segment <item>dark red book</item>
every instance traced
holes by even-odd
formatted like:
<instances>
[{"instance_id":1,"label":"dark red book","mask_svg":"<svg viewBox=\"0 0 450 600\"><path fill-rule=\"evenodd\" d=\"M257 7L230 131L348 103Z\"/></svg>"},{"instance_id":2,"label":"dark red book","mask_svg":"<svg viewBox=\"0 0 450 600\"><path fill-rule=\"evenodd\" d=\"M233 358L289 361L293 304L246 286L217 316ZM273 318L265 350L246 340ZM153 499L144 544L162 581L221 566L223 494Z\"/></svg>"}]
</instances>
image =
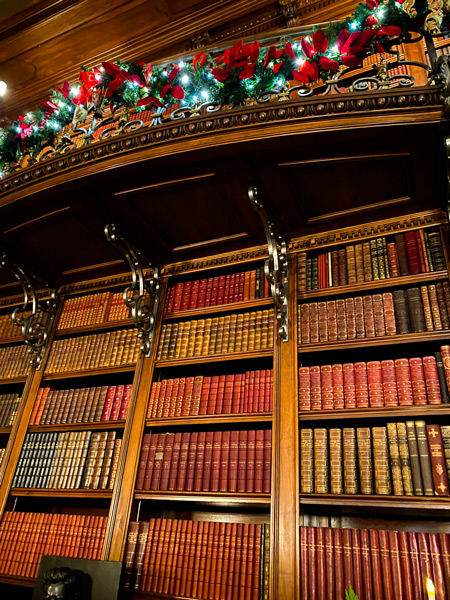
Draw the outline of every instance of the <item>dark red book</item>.
<instances>
[{"instance_id":1,"label":"dark red book","mask_svg":"<svg viewBox=\"0 0 450 600\"><path fill-rule=\"evenodd\" d=\"M272 444L272 429L264 430L264 453L263 476L263 493L270 493L271 489L271 466Z\"/></svg>"},{"instance_id":2,"label":"dark red book","mask_svg":"<svg viewBox=\"0 0 450 600\"><path fill-rule=\"evenodd\" d=\"M301 598L308 598L309 588L309 560L308 537L308 527L302 526L300 529L300 557L301 571L300 584Z\"/></svg>"},{"instance_id":3,"label":"dark red book","mask_svg":"<svg viewBox=\"0 0 450 600\"><path fill-rule=\"evenodd\" d=\"M239 440L239 431L230 431L229 452L228 479L228 485L226 490L222 489L222 483L221 486L221 491L237 492L238 470ZM222 471L223 465L221 471L221 479L222 477ZM223 446L224 444L224 438L223 440Z\"/></svg>"},{"instance_id":4,"label":"dark red book","mask_svg":"<svg viewBox=\"0 0 450 600\"><path fill-rule=\"evenodd\" d=\"M308 582L309 592L307 596L308 600L320 600L320 598L317 594L317 573L316 550L316 545L315 536L316 528L312 527L308 527Z\"/></svg>"},{"instance_id":5,"label":"dark red book","mask_svg":"<svg viewBox=\"0 0 450 600\"><path fill-rule=\"evenodd\" d=\"M344 583L345 589L349 589L350 585L354 589L353 564L352 539L352 533L351 529L346 528L342 530L342 542L344 573Z\"/></svg>"},{"instance_id":6,"label":"dark red book","mask_svg":"<svg viewBox=\"0 0 450 600\"><path fill-rule=\"evenodd\" d=\"M188 464L188 460L190 445L190 432L183 432L181 438L180 453L178 467L178 471L176 477L176 490L181 491L185 490Z\"/></svg>"},{"instance_id":7,"label":"dark red book","mask_svg":"<svg viewBox=\"0 0 450 600\"><path fill-rule=\"evenodd\" d=\"M156 452L159 436L159 434L150 434L149 452L148 455L144 478L143 489L147 490L151 490L151 484Z\"/></svg>"},{"instance_id":8,"label":"dark red book","mask_svg":"<svg viewBox=\"0 0 450 600\"><path fill-rule=\"evenodd\" d=\"M116 390L116 386L109 386L101 418L101 421L106 421L110 420L111 411L112 411L113 402Z\"/></svg>"},{"instance_id":9,"label":"dark red book","mask_svg":"<svg viewBox=\"0 0 450 600\"><path fill-rule=\"evenodd\" d=\"M410 270L410 274L414 275L415 274L421 273L421 268L419 251L415 231L409 231L404 234L405 238L406 248Z\"/></svg>"},{"instance_id":10,"label":"dark red book","mask_svg":"<svg viewBox=\"0 0 450 600\"><path fill-rule=\"evenodd\" d=\"M213 442L214 432L206 432L205 451L204 456L204 460L202 480L202 484L201 491L210 491L211 477L212 460L213 446Z\"/></svg>"},{"instance_id":11,"label":"dark red book","mask_svg":"<svg viewBox=\"0 0 450 600\"><path fill-rule=\"evenodd\" d=\"M145 549L146 549L147 541L149 530L149 522L141 521L139 524L138 538L136 548L135 558L133 568L133 576L130 584L130 588L138 590L140 586L143 568Z\"/></svg>"},{"instance_id":12,"label":"dark red book","mask_svg":"<svg viewBox=\"0 0 450 600\"><path fill-rule=\"evenodd\" d=\"M254 492L255 482L255 470L256 448L256 430L249 430L247 438L247 447L246 470L246 492Z\"/></svg>"},{"instance_id":13,"label":"dark red book","mask_svg":"<svg viewBox=\"0 0 450 600\"><path fill-rule=\"evenodd\" d=\"M247 463L248 432L245 430L239 431L238 463L237 491L242 493L247 491L246 469Z\"/></svg>"},{"instance_id":14,"label":"dark red book","mask_svg":"<svg viewBox=\"0 0 450 600\"><path fill-rule=\"evenodd\" d=\"M122 401L118 418L120 420L125 420L127 416L128 412L129 405L131 400L132 392L132 384L126 384L125 387L124 393Z\"/></svg>"},{"instance_id":15,"label":"dark red book","mask_svg":"<svg viewBox=\"0 0 450 600\"><path fill-rule=\"evenodd\" d=\"M449 484L447 474L446 463L444 453L444 449L439 425L426 425L427 436L430 456L431 461L434 490L435 495L440 496L449 496Z\"/></svg>"},{"instance_id":16,"label":"dark red book","mask_svg":"<svg viewBox=\"0 0 450 600\"><path fill-rule=\"evenodd\" d=\"M370 546L369 531L366 529L361 529L360 532L361 554L361 567L363 588L364 592L362 596L367 600L373 600L372 572L371 557Z\"/></svg>"},{"instance_id":17,"label":"dark red book","mask_svg":"<svg viewBox=\"0 0 450 600\"><path fill-rule=\"evenodd\" d=\"M187 469L185 483L185 487L184 491L192 491L194 488L194 478L196 467L196 460L197 444L199 432L194 431L190 433L188 456Z\"/></svg>"},{"instance_id":18,"label":"dark red book","mask_svg":"<svg viewBox=\"0 0 450 600\"><path fill-rule=\"evenodd\" d=\"M325 546L324 527L316 527L315 530L316 552L316 563L317 599L324 599L326 596L326 574L325 551Z\"/></svg>"},{"instance_id":19,"label":"dark red book","mask_svg":"<svg viewBox=\"0 0 450 600\"><path fill-rule=\"evenodd\" d=\"M220 490L220 476L221 462L222 440L222 431L215 431L213 434L212 457L211 464L210 490L213 492L216 492Z\"/></svg>"},{"instance_id":20,"label":"dark red book","mask_svg":"<svg viewBox=\"0 0 450 600\"><path fill-rule=\"evenodd\" d=\"M413 591L414 591L416 595L419 589L423 595L425 592L425 588L422 581L421 569L420 564L418 543L417 536L416 532L407 532L407 534L409 545L409 553L411 568L411 575Z\"/></svg>"},{"instance_id":21,"label":"dark red book","mask_svg":"<svg viewBox=\"0 0 450 600\"><path fill-rule=\"evenodd\" d=\"M124 588L130 588L130 584L132 579L133 571L133 567L138 537L139 526L139 522L135 521L130 521L128 532L127 541L125 549L124 558ZM2 568L3 572L5 572L5 568Z\"/></svg>"},{"instance_id":22,"label":"dark red book","mask_svg":"<svg viewBox=\"0 0 450 600\"><path fill-rule=\"evenodd\" d=\"M394 594L394 590L392 578L392 571L390 557L388 532L384 530L379 530L378 532L380 552L380 558L383 584L384 596L385 600L397 600Z\"/></svg>"},{"instance_id":23,"label":"dark red book","mask_svg":"<svg viewBox=\"0 0 450 600\"><path fill-rule=\"evenodd\" d=\"M373 588L374 600L384 600L383 587L383 579L381 563L380 546L379 538L377 530L370 529L369 531L372 572Z\"/></svg>"},{"instance_id":24,"label":"dark red book","mask_svg":"<svg viewBox=\"0 0 450 600\"><path fill-rule=\"evenodd\" d=\"M175 491L177 488L177 476L179 467L181 448L182 436L182 432L177 432L174 437L171 462L168 481L168 485L167 489L170 491Z\"/></svg>"},{"instance_id":25,"label":"dark red book","mask_svg":"<svg viewBox=\"0 0 450 600\"><path fill-rule=\"evenodd\" d=\"M400 269L400 273L402 276L410 274L408 256L406 245L405 235L404 233L400 233L395 235L395 239L397 246L399 263Z\"/></svg>"},{"instance_id":26,"label":"dark red book","mask_svg":"<svg viewBox=\"0 0 450 600\"><path fill-rule=\"evenodd\" d=\"M138 470L136 482L136 489L143 489L146 468L150 445L151 434L145 434L143 438L140 460Z\"/></svg>"},{"instance_id":27,"label":"dark red book","mask_svg":"<svg viewBox=\"0 0 450 600\"><path fill-rule=\"evenodd\" d=\"M438 537L440 545L442 562L443 570L443 574L447 593L447 597L450 597L450 542L449 535L444 533L439 533Z\"/></svg>"},{"instance_id":28,"label":"dark red book","mask_svg":"<svg viewBox=\"0 0 450 600\"><path fill-rule=\"evenodd\" d=\"M426 591L426 584L428 579L431 579L433 582L433 576L432 567L428 534L423 532L417 532L417 535L419 554L420 569L422 581L422 586L421 586L425 593L424 597L427 598Z\"/></svg>"},{"instance_id":29,"label":"dark red book","mask_svg":"<svg viewBox=\"0 0 450 600\"><path fill-rule=\"evenodd\" d=\"M444 600L446 597L446 593L444 577L444 569L438 535L434 533L429 533L428 535L430 551L432 570L433 575L432 580L435 586L436 598L438 600Z\"/></svg>"},{"instance_id":30,"label":"dark red book","mask_svg":"<svg viewBox=\"0 0 450 600\"><path fill-rule=\"evenodd\" d=\"M156 452L154 456L154 460L152 473L152 477L150 487L151 490L160 490L159 486L160 482L162 467L164 456L164 450L166 439L166 434L156 434L157 438Z\"/></svg>"},{"instance_id":31,"label":"dark red book","mask_svg":"<svg viewBox=\"0 0 450 600\"><path fill-rule=\"evenodd\" d=\"M119 418L120 410L124 394L125 389L125 385L118 385L114 396L110 415L109 420L116 420Z\"/></svg>"},{"instance_id":32,"label":"dark red book","mask_svg":"<svg viewBox=\"0 0 450 600\"><path fill-rule=\"evenodd\" d=\"M194 480L193 489L195 491L202 491L203 473L205 456L206 442L206 432L198 432L197 445L196 451Z\"/></svg>"},{"instance_id":33,"label":"dark red book","mask_svg":"<svg viewBox=\"0 0 450 600\"><path fill-rule=\"evenodd\" d=\"M335 600L335 579L334 556L333 529L329 527L324 529L325 567L326 589L326 595L324 595L324 599L329 600ZM301 557L301 575L303 578L303 562Z\"/></svg>"},{"instance_id":34,"label":"dark red book","mask_svg":"<svg viewBox=\"0 0 450 600\"><path fill-rule=\"evenodd\" d=\"M402 576L401 569L400 552L398 535L398 531L388 531L389 550L390 556L393 591L393 598L404 598L403 591Z\"/></svg>"},{"instance_id":35,"label":"dark red book","mask_svg":"<svg viewBox=\"0 0 450 600\"><path fill-rule=\"evenodd\" d=\"M334 551L335 557L334 561L335 567L335 579L336 599L340 599L345 597L344 569L343 550L343 542L342 533L343 529L338 528L333 529L334 547Z\"/></svg>"},{"instance_id":36,"label":"dark red book","mask_svg":"<svg viewBox=\"0 0 450 600\"><path fill-rule=\"evenodd\" d=\"M222 414L223 410L223 405L225 390L225 386L226 376L224 375L219 376L219 377L217 393L217 397L216 401L214 414Z\"/></svg>"},{"instance_id":37,"label":"dark red book","mask_svg":"<svg viewBox=\"0 0 450 600\"><path fill-rule=\"evenodd\" d=\"M359 529L351 529L351 542L353 562L353 588L359 598L363 598L363 584L362 561L362 557L360 531Z\"/></svg>"},{"instance_id":38,"label":"dark red book","mask_svg":"<svg viewBox=\"0 0 450 600\"><path fill-rule=\"evenodd\" d=\"M225 376L225 384L223 400L221 410L221 414L231 414L232 410L233 395L235 379L236 376L234 374L230 374Z\"/></svg>"},{"instance_id":39,"label":"dark red book","mask_svg":"<svg viewBox=\"0 0 450 600\"><path fill-rule=\"evenodd\" d=\"M414 600L414 591L412 577L407 533L402 531L398 533L398 543L400 559L400 563L402 587L403 598L406 600Z\"/></svg>"},{"instance_id":40,"label":"dark red book","mask_svg":"<svg viewBox=\"0 0 450 600\"><path fill-rule=\"evenodd\" d=\"M172 460L173 446L174 442L175 434L165 434L164 451L162 463L161 467L161 471L159 487L160 490L168 490L170 470ZM157 451L158 454L158 448Z\"/></svg>"}]
</instances>

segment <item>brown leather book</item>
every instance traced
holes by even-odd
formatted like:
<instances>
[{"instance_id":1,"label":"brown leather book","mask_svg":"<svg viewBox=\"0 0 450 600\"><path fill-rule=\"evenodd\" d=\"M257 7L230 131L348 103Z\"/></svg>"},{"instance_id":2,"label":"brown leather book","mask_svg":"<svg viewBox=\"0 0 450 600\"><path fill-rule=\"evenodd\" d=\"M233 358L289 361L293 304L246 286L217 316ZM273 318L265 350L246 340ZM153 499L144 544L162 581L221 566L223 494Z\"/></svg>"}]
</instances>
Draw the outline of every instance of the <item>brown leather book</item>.
<instances>
[{"instance_id":1,"label":"brown leather book","mask_svg":"<svg viewBox=\"0 0 450 600\"><path fill-rule=\"evenodd\" d=\"M134 562L133 567L133 576L130 584L130 588L136 590L140 589L144 558L145 550L146 548L149 530L149 522L145 521L141 521L139 524L138 538L137 542Z\"/></svg>"},{"instance_id":2,"label":"brown leather book","mask_svg":"<svg viewBox=\"0 0 450 600\"><path fill-rule=\"evenodd\" d=\"M370 427L365 428L357 428L358 461L359 465L359 471L361 494L373 494L373 467L371 447L371 440Z\"/></svg>"},{"instance_id":3,"label":"brown leather book","mask_svg":"<svg viewBox=\"0 0 450 600\"><path fill-rule=\"evenodd\" d=\"M380 552L380 558L383 586L384 596L385 600L396 600L396 596L394 594L393 578L391 565L389 543L388 532L384 530L379 530L378 532Z\"/></svg>"},{"instance_id":4,"label":"brown leather book","mask_svg":"<svg viewBox=\"0 0 450 600\"><path fill-rule=\"evenodd\" d=\"M395 423L388 423L387 426L389 449L390 463L394 496L395 495L400 496L404 494L402 478L401 463L398 438L397 428Z\"/></svg>"},{"instance_id":5,"label":"brown leather book","mask_svg":"<svg viewBox=\"0 0 450 600\"><path fill-rule=\"evenodd\" d=\"M450 402L449 390L448 390L444 367L443 366L443 360L441 352L435 352L434 354L436 361L436 367L438 375L440 393L443 404L449 404Z\"/></svg>"},{"instance_id":6,"label":"brown leather book","mask_svg":"<svg viewBox=\"0 0 450 600\"><path fill-rule=\"evenodd\" d=\"M403 598L406 600L415 600L412 576L412 572L408 542L408 536L406 532L402 531L398 533L398 545L400 560L401 579Z\"/></svg>"},{"instance_id":7,"label":"brown leather book","mask_svg":"<svg viewBox=\"0 0 450 600\"><path fill-rule=\"evenodd\" d=\"M407 421L406 426L407 436L412 476L414 491L414 495L419 496L424 495L424 491L422 477L419 455L418 445L414 421Z\"/></svg>"},{"instance_id":8,"label":"brown leather book","mask_svg":"<svg viewBox=\"0 0 450 600\"><path fill-rule=\"evenodd\" d=\"M324 428L316 428L314 431L314 475L315 493L328 493L329 489L328 470L328 430Z\"/></svg>"},{"instance_id":9,"label":"brown leather book","mask_svg":"<svg viewBox=\"0 0 450 600\"><path fill-rule=\"evenodd\" d=\"M411 466L410 455L406 426L406 423L396 423L397 429L399 450L401 466L403 488L405 495L414 495L414 491Z\"/></svg>"},{"instance_id":10,"label":"brown leather book","mask_svg":"<svg viewBox=\"0 0 450 600\"><path fill-rule=\"evenodd\" d=\"M320 597L318 596L317 583L317 572L316 549L316 541L315 537L316 527L307 527L308 535L308 584L309 592L307 596L308 600L320 600Z\"/></svg>"},{"instance_id":11,"label":"brown leather book","mask_svg":"<svg viewBox=\"0 0 450 600\"><path fill-rule=\"evenodd\" d=\"M415 425L421 471L425 497L426 496L434 496L434 488L429 446L428 445L426 426L424 421L415 421Z\"/></svg>"},{"instance_id":12,"label":"brown leather book","mask_svg":"<svg viewBox=\"0 0 450 600\"><path fill-rule=\"evenodd\" d=\"M317 599L326 598L326 574L325 551L325 546L324 527L316 527L315 530L316 556L316 561L317 595Z\"/></svg>"},{"instance_id":13,"label":"brown leather book","mask_svg":"<svg viewBox=\"0 0 450 600\"><path fill-rule=\"evenodd\" d=\"M395 241L397 245L399 263L400 267L400 273L402 276L409 275L410 273L408 257L406 246L405 233L400 233L395 235Z\"/></svg>"},{"instance_id":14,"label":"brown leather book","mask_svg":"<svg viewBox=\"0 0 450 600\"><path fill-rule=\"evenodd\" d=\"M410 320L412 331L413 332L417 333L426 331L426 325L420 289L416 287L406 289L407 302ZM430 301L431 304L431 298Z\"/></svg>"},{"instance_id":15,"label":"brown leather book","mask_svg":"<svg viewBox=\"0 0 450 600\"><path fill-rule=\"evenodd\" d=\"M314 493L314 454L313 433L312 429L301 428L300 433L300 488L302 494Z\"/></svg>"},{"instance_id":16,"label":"brown leather book","mask_svg":"<svg viewBox=\"0 0 450 600\"><path fill-rule=\"evenodd\" d=\"M357 464L356 455L356 433L354 428L343 428L343 453L344 475L344 494L358 494Z\"/></svg>"},{"instance_id":17,"label":"brown leather book","mask_svg":"<svg viewBox=\"0 0 450 600\"><path fill-rule=\"evenodd\" d=\"M128 532L127 541L125 549L124 558L124 576L123 583L125 588L130 588L130 583L132 579L133 571L134 560L136 551L138 536L139 528L139 522L135 521L130 521Z\"/></svg>"},{"instance_id":18,"label":"brown leather book","mask_svg":"<svg viewBox=\"0 0 450 600\"><path fill-rule=\"evenodd\" d=\"M375 493L382 495L391 495L391 486L389 462L388 449L388 440L386 427L372 427L373 451L374 474L375 480Z\"/></svg>"},{"instance_id":19,"label":"brown leather book","mask_svg":"<svg viewBox=\"0 0 450 600\"><path fill-rule=\"evenodd\" d=\"M356 334L356 338L361 339L366 337L365 329L364 308L363 302L363 298L361 296L353 298L354 304L355 326ZM347 325L349 327L348 322Z\"/></svg>"},{"instance_id":20,"label":"brown leather book","mask_svg":"<svg viewBox=\"0 0 450 600\"><path fill-rule=\"evenodd\" d=\"M300 573L301 575L300 580L300 584L301 598L308 598L309 588L309 558L308 535L309 527L301 526L300 529Z\"/></svg>"},{"instance_id":21,"label":"brown leather book","mask_svg":"<svg viewBox=\"0 0 450 600\"><path fill-rule=\"evenodd\" d=\"M402 578L401 563L400 550L398 532L396 531L389 531L388 534L392 579L393 589L393 595L394 599L399 598L404 598L404 587Z\"/></svg>"},{"instance_id":22,"label":"brown leather book","mask_svg":"<svg viewBox=\"0 0 450 600\"><path fill-rule=\"evenodd\" d=\"M343 545L343 530L339 528L332 529L334 541L335 569L335 580L336 598L344 598L345 584L344 568Z\"/></svg>"},{"instance_id":23,"label":"brown leather book","mask_svg":"<svg viewBox=\"0 0 450 600\"><path fill-rule=\"evenodd\" d=\"M433 577L433 581L436 593L436 598L446 598L446 591L444 577L444 569L441 550L437 533L428 533L428 536Z\"/></svg>"},{"instance_id":24,"label":"brown leather book","mask_svg":"<svg viewBox=\"0 0 450 600\"><path fill-rule=\"evenodd\" d=\"M343 470L342 457L342 430L339 428L330 428L329 433L330 464L330 489L332 494L343 494L343 479L342 474Z\"/></svg>"},{"instance_id":25,"label":"brown leather book","mask_svg":"<svg viewBox=\"0 0 450 600\"><path fill-rule=\"evenodd\" d=\"M422 579L422 588L425 592L424 597L427 597L426 588L427 579L431 579L433 582L433 574L431 558L429 541L429 537L427 533L421 532L417 532L418 547L419 553L420 570Z\"/></svg>"},{"instance_id":26,"label":"brown leather book","mask_svg":"<svg viewBox=\"0 0 450 600\"><path fill-rule=\"evenodd\" d=\"M353 588L359 598L363 598L363 582L362 559L362 554L360 530L358 529L350 529L351 535L352 553L353 565Z\"/></svg>"},{"instance_id":27,"label":"brown leather book","mask_svg":"<svg viewBox=\"0 0 450 600\"><path fill-rule=\"evenodd\" d=\"M367 529L361 529L360 532L361 554L361 564L362 578L363 592L362 596L368 600L373 600L374 596L374 593L372 581L372 571L371 554L369 532Z\"/></svg>"},{"instance_id":28,"label":"brown leather book","mask_svg":"<svg viewBox=\"0 0 450 600\"><path fill-rule=\"evenodd\" d=\"M375 337L375 321L374 317L373 296L364 296L363 299L364 323L365 331L365 337L370 338Z\"/></svg>"},{"instance_id":29,"label":"brown leather book","mask_svg":"<svg viewBox=\"0 0 450 600\"><path fill-rule=\"evenodd\" d=\"M344 585L346 590L350 589L350 585L354 590L355 587L353 569L353 554L352 533L351 529L344 528L342 531L342 550L344 573Z\"/></svg>"},{"instance_id":30,"label":"brown leather book","mask_svg":"<svg viewBox=\"0 0 450 600\"><path fill-rule=\"evenodd\" d=\"M426 429L428 441L429 451L431 462L435 496L449 496L449 484L447 474L444 451L443 443L441 435L441 431L439 425L426 425Z\"/></svg>"},{"instance_id":31,"label":"brown leather book","mask_svg":"<svg viewBox=\"0 0 450 600\"><path fill-rule=\"evenodd\" d=\"M397 290L392 293L394 306L396 329L397 334L400 335L409 333L412 331L411 326L407 298L405 290Z\"/></svg>"},{"instance_id":32,"label":"brown leather book","mask_svg":"<svg viewBox=\"0 0 450 600\"><path fill-rule=\"evenodd\" d=\"M347 339L355 339L357 335L356 327L355 308L354 298L346 298L345 301L346 328L347 332Z\"/></svg>"},{"instance_id":33,"label":"brown leather book","mask_svg":"<svg viewBox=\"0 0 450 600\"><path fill-rule=\"evenodd\" d=\"M426 326L427 331L435 331L435 326L433 321L433 317L434 309L432 309L431 298L429 294L428 286L425 285L420 288L425 320ZM439 318L440 320L440 316L438 314ZM442 329L442 327L439 328Z\"/></svg>"},{"instance_id":34,"label":"brown leather book","mask_svg":"<svg viewBox=\"0 0 450 600\"><path fill-rule=\"evenodd\" d=\"M447 598L450 594L450 542L449 535L445 533L439 533L438 537L441 553L443 573L444 580L447 593Z\"/></svg>"},{"instance_id":35,"label":"brown leather book","mask_svg":"<svg viewBox=\"0 0 450 600\"><path fill-rule=\"evenodd\" d=\"M325 527L324 531L325 559L325 565L326 593L323 597L327 600L334 600L335 596L335 575L334 554L333 531L331 527ZM303 575L303 569L302 571L302 577Z\"/></svg>"}]
</instances>

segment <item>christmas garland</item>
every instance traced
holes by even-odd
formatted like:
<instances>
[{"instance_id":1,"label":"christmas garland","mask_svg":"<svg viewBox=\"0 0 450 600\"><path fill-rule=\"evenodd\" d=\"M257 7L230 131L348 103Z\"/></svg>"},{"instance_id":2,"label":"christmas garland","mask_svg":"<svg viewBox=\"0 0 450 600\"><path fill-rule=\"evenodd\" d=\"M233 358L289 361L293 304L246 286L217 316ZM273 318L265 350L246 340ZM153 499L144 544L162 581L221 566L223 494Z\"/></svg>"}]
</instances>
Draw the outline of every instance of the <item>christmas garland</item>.
<instances>
[{"instance_id":1,"label":"christmas garland","mask_svg":"<svg viewBox=\"0 0 450 600\"><path fill-rule=\"evenodd\" d=\"M177 103L192 105L204 102L216 102L220 105L236 106L292 80L307 84L329 79L343 68L360 66L368 55L387 52L392 46L412 39L412 33L438 33L446 30L449 19L450 0L367 0L357 6L352 16L298 40L281 40L278 44L262 49L257 41L247 45L239 41L217 58L203 51L196 54L191 62L181 62L163 67L152 67L151 63L103 62L101 68L81 69L78 86L72 87L67 82L51 91L48 100L40 104L36 110L18 118L9 128L0 131L0 168L15 163L26 153L36 157L44 146L55 142L59 131L71 123L75 123L93 109L100 112L104 104L109 104L112 110L121 107L134 108L138 111L164 109Z\"/></svg>"}]
</instances>

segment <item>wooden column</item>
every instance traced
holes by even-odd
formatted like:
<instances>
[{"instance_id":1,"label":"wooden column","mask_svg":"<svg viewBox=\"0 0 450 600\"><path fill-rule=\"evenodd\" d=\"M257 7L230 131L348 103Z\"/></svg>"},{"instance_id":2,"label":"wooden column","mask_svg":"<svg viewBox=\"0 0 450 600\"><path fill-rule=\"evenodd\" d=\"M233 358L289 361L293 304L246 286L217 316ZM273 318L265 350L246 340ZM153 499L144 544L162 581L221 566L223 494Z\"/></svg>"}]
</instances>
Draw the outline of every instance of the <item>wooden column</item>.
<instances>
[{"instance_id":1,"label":"wooden column","mask_svg":"<svg viewBox=\"0 0 450 600\"><path fill-rule=\"evenodd\" d=\"M276 333L274 360L274 389L272 471L271 552L271 600L299 600L299 489L298 424L297 342L297 318L296 295L297 286L296 255L289 258L289 313L288 342L282 342Z\"/></svg>"},{"instance_id":2,"label":"wooden column","mask_svg":"<svg viewBox=\"0 0 450 600\"><path fill-rule=\"evenodd\" d=\"M424 43L407 44L403 44L404 58L407 61L413 61L428 64L424 47ZM408 71L415 79L415 85L420 86L427 84L427 72L422 68L409 65L407 67Z\"/></svg>"}]
</instances>

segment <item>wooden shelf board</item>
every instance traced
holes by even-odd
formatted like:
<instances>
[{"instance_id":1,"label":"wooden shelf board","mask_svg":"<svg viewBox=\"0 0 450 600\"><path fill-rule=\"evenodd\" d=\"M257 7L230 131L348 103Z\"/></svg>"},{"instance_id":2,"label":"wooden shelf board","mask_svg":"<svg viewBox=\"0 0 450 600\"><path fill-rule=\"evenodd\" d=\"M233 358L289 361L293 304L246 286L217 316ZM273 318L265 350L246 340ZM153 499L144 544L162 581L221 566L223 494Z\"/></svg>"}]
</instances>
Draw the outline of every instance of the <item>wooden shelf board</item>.
<instances>
[{"instance_id":1,"label":"wooden shelf board","mask_svg":"<svg viewBox=\"0 0 450 600\"><path fill-rule=\"evenodd\" d=\"M210 314L211 313L216 313L248 309L256 308L264 306L273 306L273 299L270 297L267 298L230 303L221 305L202 308L191 309L187 310L167 313L164 313L163 320L170 320L182 318L196 317Z\"/></svg>"},{"instance_id":2,"label":"wooden shelf board","mask_svg":"<svg viewBox=\"0 0 450 600\"><path fill-rule=\"evenodd\" d=\"M155 367L160 368L188 365L202 363L218 362L236 360L256 358L261 358L273 355L273 348L265 350L259 350L243 352L218 354L213 355L192 357L186 358L157 360Z\"/></svg>"},{"instance_id":3,"label":"wooden shelf board","mask_svg":"<svg viewBox=\"0 0 450 600\"><path fill-rule=\"evenodd\" d=\"M23 338L20 334L19 336L16 336L9 338L0 339L0 346L16 344L20 342L22 342L23 344L24 340Z\"/></svg>"},{"instance_id":4,"label":"wooden shelf board","mask_svg":"<svg viewBox=\"0 0 450 600\"><path fill-rule=\"evenodd\" d=\"M312 300L317 297L331 297L355 292L359 294L364 290L368 290L407 285L416 284L424 282L434 281L440 279L448 279L448 271L435 271L437 272L424 273L413 275L399 277L395 277L387 279L354 284L350 284L343 286L330 287L322 289L307 291L298 291L298 299L303 300Z\"/></svg>"},{"instance_id":5,"label":"wooden shelf board","mask_svg":"<svg viewBox=\"0 0 450 600\"><path fill-rule=\"evenodd\" d=\"M21 377L17 377L13 378L3 379L0 378L0 385L14 384L17 383L25 383L28 377L29 376L23 376Z\"/></svg>"},{"instance_id":6,"label":"wooden shelf board","mask_svg":"<svg viewBox=\"0 0 450 600\"><path fill-rule=\"evenodd\" d=\"M12 426L7 426L9 427L0 427L0 434L9 434L11 432L12 428Z\"/></svg>"},{"instance_id":7,"label":"wooden shelf board","mask_svg":"<svg viewBox=\"0 0 450 600\"><path fill-rule=\"evenodd\" d=\"M450 330L444 330L442 331L404 334L400 335L358 339L338 341L307 344L300 344L298 347L300 354L323 351L340 350L377 346L381 346L396 345L406 343L417 342L450 341Z\"/></svg>"},{"instance_id":8,"label":"wooden shelf board","mask_svg":"<svg viewBox=\"0 0 450 600\"><path fill-rule=\"evenodd\" d=\"M117 429L123 429L125 425L125 420L112 420L114 421L109 421L74 423L31 425L30 425L27 431L34 432L59 431L68 430L72 431L81 430L94 430Z\"/></svg>"},{"instance_id":9,"label":"wooden shelf board","mask_svg":"<svg viewBox=\"0 0 450 600\"><path fill-rule=\"evenodd\" d=\"M164 427L172 425L184 425L207 424L218 424L254 422L272 422L272 413L266 412L259 413L251 413L245 414L239 413L223 415L207 415L191 416L173 417L146 419L146 427Z\"/></svg>"},{"instance_id":10,"label":"wooden shelf board","mask_svg":"<svg viewBox=\"0 0 450 600\"><path fill-rule=\"evenodd\" d=\"M230 492L183 492L177 491L173 492L141 490L142 491L135 491L135 499L141 499L186 502L206 503L210 504L233 505L239 506L244 505L270 505L270 494L255 493L249 494Z\"/></svg>"},{"instance_id":11,"label":"wooden shelf board","mask_svg":"<svg viewBox=\"0 0 450 600\"><path fill-rule=\"evenodd\" d=\"M112 498L112 490L96 490L74 489L57 489L11 488L10 493L11 496L49 497L61 497L84 498Z\"/></svg>"},{"instance_id":12,"label":"wooden shelf board","mask_svg":"<svg viewBox=\"0 0 450 600\"><path fill-rule=\"evenodd\" d=\"M33 588L35 586L36 580L35 578L27 578L20 576L11 575L5 574L0 574L0 583L20 586Z\"/></svg>"},{"instance_id":13,"label":"wooden shelf board","mask_svg":"<svg viewBox=\"0 0 450 600\"><path fill-rule=\"evenodd\" d=\"M46 381L86 377L100 375L117 373L128 372L133 372L135 369L135 364L130 365L104 367L95 369L91 369L83 371L68 371L56 373L47 373L42 376L42 381Z\"/></svg>"},{"instance_id":14,"label":"wooden shelf board","mask_svg":"<svg viewBox=\"0 0 450 600\"><path fill-rule=\"evenodd\" d=\"M299 411L299 421L309 421L334 420L347 419L372 418L377 417L385 418L396 417L411 419L417 416L427 416L450 415L450 404L441 404L442 405L408 406L404 406L380 408L366 408L346 409L326 410L304 411Z\"/></svg>"},{"instance_id":15,"label":"wooden shelf board","mask_svg":"<svg viewBox=\"0 0 450 600\"><path fill-rule=\"evenodd\" d=\"M355 509L362 508L396 508L403 509L434 510L450 510L450 498L444 497L408 496L356 495L311 494L300 494L300 505L313 505L350 506Z\"/></svg>"},{"instance_id":16,"label":"wooden shelf board","mask_svg":"<svg viewBox=\"0 0 450 600\"><path fill-rule=\"evenodd\" d=\"M86 332L98 331L102 331L112 329L116 329L122 327L128 327L133 324L133 320L130 318L117 321L110 321L98 324L94 324L75 327L70 328L58 329L55 334L55 338L59 338L65 336L82 334Z\"/></svg>"}]
</instances>

